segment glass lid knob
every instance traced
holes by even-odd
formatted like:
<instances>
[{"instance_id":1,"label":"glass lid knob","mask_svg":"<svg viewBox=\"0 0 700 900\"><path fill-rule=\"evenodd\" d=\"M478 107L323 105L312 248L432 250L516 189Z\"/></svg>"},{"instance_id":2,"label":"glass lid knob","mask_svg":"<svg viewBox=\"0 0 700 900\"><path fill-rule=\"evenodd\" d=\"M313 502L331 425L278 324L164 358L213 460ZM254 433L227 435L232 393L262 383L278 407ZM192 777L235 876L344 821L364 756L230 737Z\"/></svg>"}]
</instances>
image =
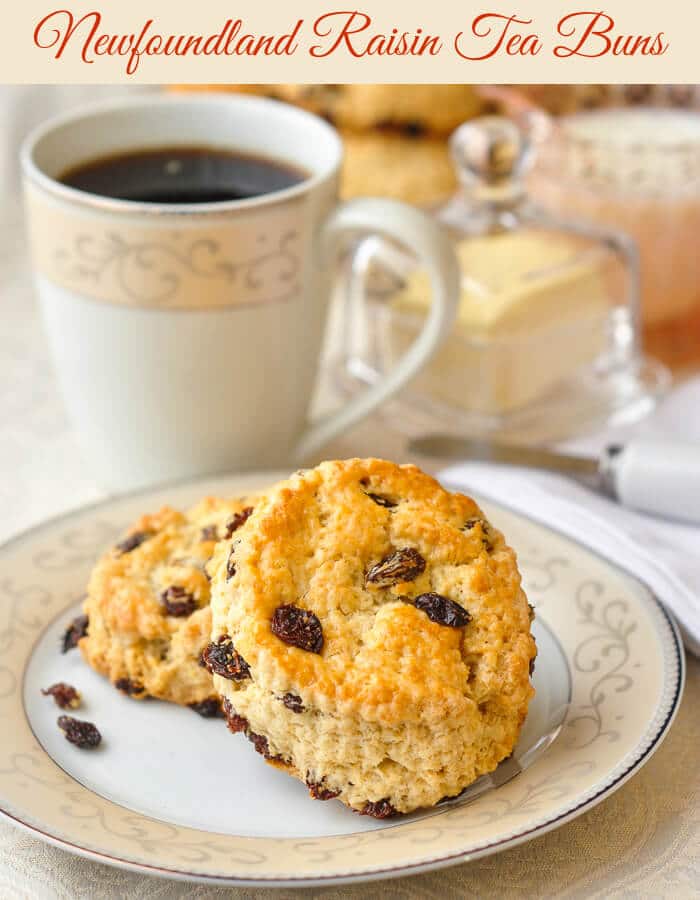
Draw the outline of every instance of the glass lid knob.
<instances>
[{"instance_id":1,"label":"glass lid knob","mask_svg":"<svg viewBox=\"0 0 700 900\"><path fill-rule=\"evenodd\" d=\"M493 200L504 199L523 193L522 179L533 162L533 142L529 133L509 118L498 116L484 116L461 125L450 137L450 150L461 184L472 192L477 191Z\"/></svg>"}]
</instances>

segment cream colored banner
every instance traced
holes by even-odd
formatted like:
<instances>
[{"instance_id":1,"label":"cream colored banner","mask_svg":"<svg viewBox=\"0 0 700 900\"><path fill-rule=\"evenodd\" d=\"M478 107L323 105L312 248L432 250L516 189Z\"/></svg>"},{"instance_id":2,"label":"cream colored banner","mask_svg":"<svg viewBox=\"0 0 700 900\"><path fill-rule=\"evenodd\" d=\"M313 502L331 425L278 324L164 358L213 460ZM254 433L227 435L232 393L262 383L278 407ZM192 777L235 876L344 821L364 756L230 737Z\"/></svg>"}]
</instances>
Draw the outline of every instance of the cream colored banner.
<instances>
[{"instance_id":1,"label":"cream colored banner","mask_svg":"<svg viewBox=\"0 0 700 900\"><path fill-rule=\"evenodd\" d=\"M118 83L200 82L204 83L311 82L586 82L664 83L700 81L698 45L700 9L688 0L653 3L636 0L510 0L506 3L483 0L465 4L444 0L419 3L414 0L314 0L294 4L259 0L206 0L197 4L168 0L25 0L5 7L1 32L0 79L5 82Z\"/></svg>"}]
</instances>

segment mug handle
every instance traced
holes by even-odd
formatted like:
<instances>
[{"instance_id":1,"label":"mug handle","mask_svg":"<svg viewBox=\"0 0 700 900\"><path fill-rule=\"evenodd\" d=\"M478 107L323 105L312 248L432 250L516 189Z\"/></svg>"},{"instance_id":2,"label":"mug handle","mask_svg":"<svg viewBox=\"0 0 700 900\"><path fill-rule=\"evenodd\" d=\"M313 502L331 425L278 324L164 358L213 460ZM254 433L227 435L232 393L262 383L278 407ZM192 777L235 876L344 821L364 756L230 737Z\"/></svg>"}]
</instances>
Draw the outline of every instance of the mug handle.
<instances>
[{"instance_id":1,"label":"mug handle","mask_svg":"<svg viewBox=\"0 0 700 900\"><path fill-rule=\"evenodd\" d=\"M338 207L324 224L321 239L322 263L330 272L348 238L370 232L397 241L414 252L428 274L432 290L432 303L422 331L391 371L339 409L310 424L293 451L295 461L300 462L313 455L320 447L367 415L397 391L416 374L439 346L451 329L456 313L460 287L460 270L451 242L440 225L426 214L404 203L386 199L363 198L346 202Z\"/></svg>"}]
</instances>

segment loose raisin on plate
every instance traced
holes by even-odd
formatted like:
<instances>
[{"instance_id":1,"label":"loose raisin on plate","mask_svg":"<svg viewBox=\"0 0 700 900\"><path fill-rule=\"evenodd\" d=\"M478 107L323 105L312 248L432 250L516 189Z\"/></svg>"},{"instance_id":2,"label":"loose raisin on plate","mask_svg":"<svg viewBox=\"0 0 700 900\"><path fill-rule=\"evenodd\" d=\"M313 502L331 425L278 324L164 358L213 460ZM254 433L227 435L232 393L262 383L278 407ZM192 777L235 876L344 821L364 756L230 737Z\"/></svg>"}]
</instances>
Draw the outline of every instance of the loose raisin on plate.
<instances>
[{"instance_id":1,"label":"loose raisin on plate","mask_svg":"<svg viewBox=\"0 0 700 900\"><path fill-rule=\"evenodd\" d=\"M322 627L318 618L313 612L289 604L279 606L274 612L271 621L271 630L279 639L288 644L307 651L320 654L322 650L324 641Z\"/></svg>"},{"instance_id":2,"label":"loose raisin on plate","mask_svg":"<svg viewBox=\"0 0 700 900\"><path fill-rule=\"evenodd\" d=\"M399 583L412 581L425 571L426 562L419 552L413 548L401 548L384 557L381 561L370 568L366 576L366 582L379 587L389 587Z\"/></svg>"},{"instance_id":3,"label":"loose raisin on plate","mask_svg":"<svg viewBox=\"0 0 700 900\"><path fill-rule=\"evenodd\" d=\"M226 524L225 540L226 539L230 538L236 530L238 530L247 520L254 511L254 507L246 507L241 511L233 514Z\"/></svg>"},{"instance_id":4,"label":"loose raisin on plate","mask_svg":"<svg viewBox=\"0 0 700 900\"><path fill-rule=\"evenodd\" d=\"M210 643L202 652L202 660L204 665L211 674L216 674L233 681L241 681L250 677L250 669L247 663L234 647L232 641L228 635L221 635L217 642Z\"/></svg>"},{"instance_id":5,"label":"loose raisin on plate","mask_svg":"<svg viewBox=\"0 0 700 900\"><path fill-rule=\"evenodd\" d=\"M471 618L469 612L457 603L444 596L434 592L422 593L414 598L402 598L406 602L410 603L427 615L430 620L438 624L455 628L463 627L470 622Z\"/></svg>"},{"instance_id":6,"label":"loose raisin on plate","mask_svg":"<svg viewBox=\"0 0 700 900\"><path fill-rule=\"evenodd\" d=\"M228 699L224 698L222 706L223 714L229 729L232 733L246 732L249 727L249 723L246 718L237 714Z\"/></svg>"},{"instance_id":7,"label":"loose raisin on plate","mask_svg":"<svg viewBox=\"0 0 700 900\"><path fill-rule=\"evenodd\" d=\"M144 693L145 687L139 682L126 677L117 679L114 683L114 687L118 689L121 692L129 696L132 696Z\"/></svg>"},{"instance_id":8,"label":"loose raisin on plate","mask_svg":"<svg viewBox=\"0 0 700 900\"><path fill-rule=\"evenodd\" d=\"M42 689L41 693L46 696L52 696L57 706L62 709L75 709L79 707L81 703L81 694L72 686L63 682L58 682L46 689Z\"/></svg>"},{"instance_id":9,"label":"loose raisin on plate","mask_svg":"<svg viewBox=\"0 0 700 900\"><path fill-rule=\"evenodd\" d=\"M361 815L367 815L379 819L387 818L398 814L398 812L393 806L387 798L382 800L373 802L367 801L361 811Z\"/></svg>"},{"instance_id":10,"label":"loose raisin on plate","mask_svg":"<svg viewBox=\"0 0 700 900\"><path fill-rule=\"evenodd\" d=\"M71 649L77 647L79 640L87 635L88 624L89 624L88 616L84 615L80 615L71 622L63 636L62 643L62 653L66 653Z\"/></svg>"},{"instance_id":11,"label":"loose raisin on plate","mask_svg":"<svg viewBox=\"0 0 700 900\"><path fill-rule=\"evenodd\" d=\"M303 713L305 710L301 697L295 694L289 692L286 693L280 698L284 706L295 713Z\"/></svg>"},{"instance_id":12,"label":"loose raisin on plate","mask_svg":"<svg viewBox=\"0 0 700 900\"><path fill-rule=\"evenodd\" d=\"M209 541L218 541L218 530L216 525L209 525L202 528L201 531L200 538L202 542Z\"/></svg>"},{"instance_id":13,"label":"loose raisin on plate","mask_svg":"<svg viewBox=\"0 0 700 900\"><path fill-rule=\"evenodd\" d=\"M318 781L313 781L310 777L310 773L307 772L305 782L310 795L313 799L324 801L333 799L339 796L340 791L335 791L330 789L325 786L325 777Z\"/></svg>"},{"instance_id":14,"label":"loose raisin on plate","mask_svg":"<svg viewBox=\"0 0 700 900\"><path fill-rule=\"evenodd\" d=\"M119 553L119 555L123 555L132 551L141 545L149 538L152 536L152 532L144 531L138 531L129 535L120 542L116 544L116 549Z\"/></svg>"},{"instance_id":15,"label":"loose raisin on plate","mask_svg":"<svg viewBox=\"0 0 700 900\"><path fill-rule=\"evenodd\" d=\"M188 617L199 608L193 595L185 590L182 586L176 585L172 585L162 592L161 599L168 615L175 617Z\"/></svg>"},{"instance_id":16,"label":"loose raisin on plate","mask_svg":"<svg viewBox=\"0 0 700 900\"><path fill-rule=\"evenodd\" d=\"M204 718L224 718L224 714L222 709L220 700L217 698L208 698L202 701L195 702L188 704L188 707Z\"/></svg>"},{"instance_id":17,"label":"loose raisin on plate","mask_svg":"<svg viewBox=\"0 0 700 900\"><path fill-rule=\"evenodd\" d=\"M64 731L65 738L71 743L82 749L89 749L97 747L101 741L101 735L96 726L89 722L76 719L70 716L65 715L59 717L57 721L58 726Z\"/></svg>"}]
</instances>

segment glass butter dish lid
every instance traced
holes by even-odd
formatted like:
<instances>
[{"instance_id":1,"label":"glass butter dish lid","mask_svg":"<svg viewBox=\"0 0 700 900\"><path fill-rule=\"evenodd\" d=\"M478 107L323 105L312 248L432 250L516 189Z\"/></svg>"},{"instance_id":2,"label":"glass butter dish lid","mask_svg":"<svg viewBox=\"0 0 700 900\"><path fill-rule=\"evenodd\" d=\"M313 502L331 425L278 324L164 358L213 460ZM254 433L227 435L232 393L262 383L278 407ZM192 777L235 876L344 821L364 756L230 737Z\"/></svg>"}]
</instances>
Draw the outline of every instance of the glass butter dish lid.
<instances>
[{"instance_id":1,"label":"glass butter dish lid","mask_svg":"<svg viewBox=\"0 0 700 900\"><path fill-rule=\"evenodd\" d=\"M454 328L434 357L386 411L393 424L409 434L431 429L488 434L534 442L559 439L615 421L631 420L646 413L669 382L665 368L642 355L639 333L639 273L635 245L625 235L578 221L560 220L537 208L527 196L524 180L533 158L533 117L526 129L505 118L489 116L463 125L451 137L451 150L461 185L459 193L435 213L453 238L462 274L460 299ZM365 238L353 256L343 290L350 292L342 329L344 344L337 369L342 387L351 391L391 369L419 334L430 304L429 279L414 257L380 237Z\"/></svg>"}]
</instances>

